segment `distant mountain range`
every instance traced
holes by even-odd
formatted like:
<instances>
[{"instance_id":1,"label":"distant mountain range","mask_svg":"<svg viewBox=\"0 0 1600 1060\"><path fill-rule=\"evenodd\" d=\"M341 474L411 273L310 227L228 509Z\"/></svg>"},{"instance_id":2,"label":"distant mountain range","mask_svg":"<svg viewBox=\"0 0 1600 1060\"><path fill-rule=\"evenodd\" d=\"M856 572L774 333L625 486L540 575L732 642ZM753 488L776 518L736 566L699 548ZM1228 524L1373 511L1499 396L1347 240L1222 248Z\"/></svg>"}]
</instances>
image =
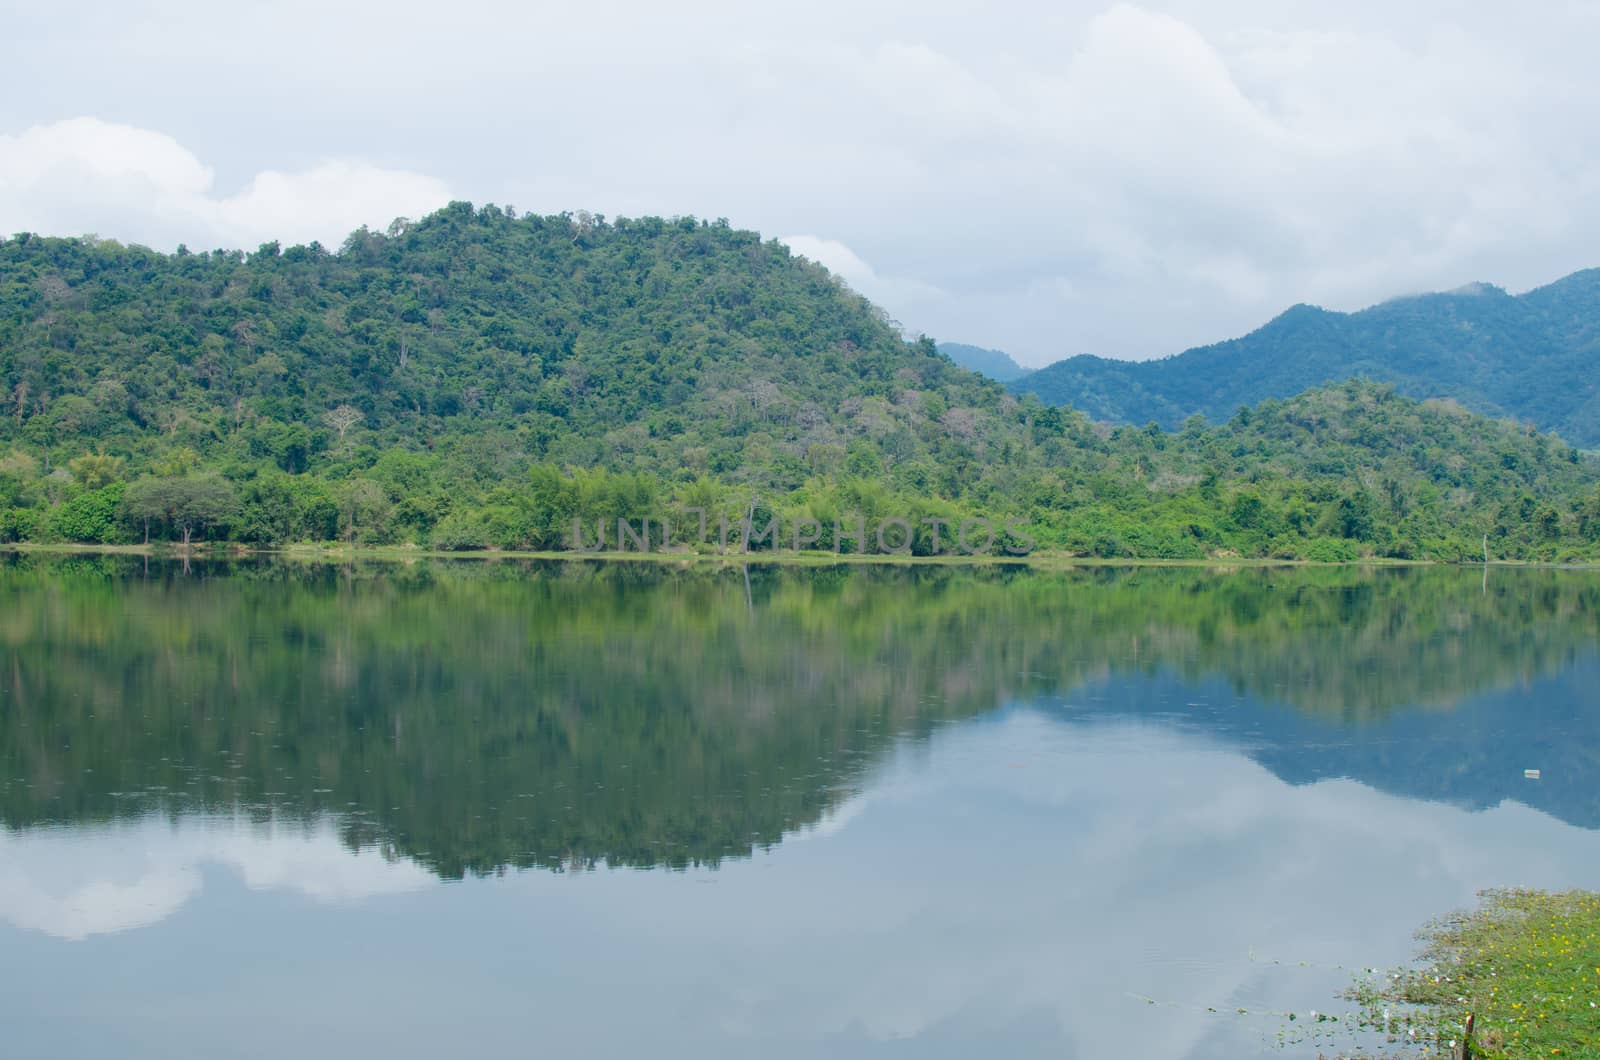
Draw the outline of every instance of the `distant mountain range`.
<instances>
[{"instance_id":1,"label":"distant mountain range","mask_svg":"<svg viewBox=\"0 0 1600 1060\"><path fill-rule=\"evenodd\" d=\"M1010 382L1013 391L1034 393L1049 404L1071 405L1098 419L1141 425L1153 421L1171 428L1195 413L1214 421L1227 420L1241 407L1354 376L1391 383L1409 397L1452 397L1474 412L1524 421L1585 448L1600 445L1600 271L1591 268L1516 297L1489 284L1474 284L1450 292L1395 299L1353 314L1298 304L1249 335L1149 362L1125 362L1084 355L1069 358Z\"/></svg>"},{"instance_id":2,"label":"distant mountain range","mask_svg":"<svg viewBox=\"0 0 1600 1060\"><path fill-rule=\"evenodd\" d=\"M945 342L938 344L938 350L957 364L1002 383L1010 383L1028 374L1029 370L1016 363L1010 356L1002 351L964 344Z\"/></svg>"}]
</instances>

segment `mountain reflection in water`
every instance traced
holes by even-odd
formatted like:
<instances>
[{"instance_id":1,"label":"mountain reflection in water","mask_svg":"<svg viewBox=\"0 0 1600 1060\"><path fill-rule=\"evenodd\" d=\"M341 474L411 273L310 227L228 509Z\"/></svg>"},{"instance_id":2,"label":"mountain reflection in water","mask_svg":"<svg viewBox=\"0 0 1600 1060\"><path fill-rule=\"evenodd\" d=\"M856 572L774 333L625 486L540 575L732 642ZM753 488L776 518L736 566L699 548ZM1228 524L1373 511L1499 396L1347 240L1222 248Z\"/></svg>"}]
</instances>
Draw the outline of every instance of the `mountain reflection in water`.
<instances>
[{"instance_id":1,"label":"mountain reflection in water","mask_svg":"<svg viewBox=\"0 0 1600 1060\"><path fill-rule=\"evenodd\" d=\"M436 563L340 568L238 563L182 569L121 558L28 559L0 565L0 948L0 1015L24 1054L167 1056L176 1005L207 1054L348 1056L379 1040L386 1056L438 1055L469 1028L475 1048L721 1055L965 1055L1316 1056L1315 1042L1277 1050L1278 1013L1335 1000L1354 967L1405 959L1414 927L1490 885L1590 886L1600 875L1600 725L1596 725L1598 580L1583 572L1437 570L749 568L721 569L609 564Z\"/></svg>"}]
</instances>

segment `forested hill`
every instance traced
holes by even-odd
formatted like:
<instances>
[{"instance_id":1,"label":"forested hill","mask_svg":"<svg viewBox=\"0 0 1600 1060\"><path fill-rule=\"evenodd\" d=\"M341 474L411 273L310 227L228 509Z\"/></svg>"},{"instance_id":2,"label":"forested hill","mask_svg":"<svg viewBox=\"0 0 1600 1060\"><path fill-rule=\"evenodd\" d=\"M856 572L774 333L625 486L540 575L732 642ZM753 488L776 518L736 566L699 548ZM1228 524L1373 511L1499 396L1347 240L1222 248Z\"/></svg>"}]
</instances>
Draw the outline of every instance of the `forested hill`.
<instances>
[{"instance_id":1,"label":"forested hill","mask_svg":"<svg viewBox=\"0 0 1600 1060\"><path fill-rule=\"evenodd\" d=\"M1084 356L1064 360L1014 382L1013 390L1035 393L1047 403L1071 405L1107 421L1140 424L1153 421L1171 427L1195 412L1215 421L1225 420L1241 407L1354 376L1394 383L1402 393L1416 397L1451 397L1477 412L1522 420L1586 448L1600 445L1600 271L1592 268L1516 297L1491 285L1477 284L1448 293L1396 299L1350 315L1297 305L1249 335L1155 361L1134 363Z\"/></svg>"},{"instance_id":2,"label":"forested hill","mask_svg":"<svg viewBox=\"0 0 1600 1060\"><path fill-rule=\"evenodd\" d=\"M1028 370L1019 365L1006 352L961 343L939 342L937 349L961 366L1003 383L1012 382L1027 374Z\"/></svg>"},{"instance_id":3,"label":"forested hill","mask_svg":"<svg viewBox=\"0 0 1600 1060\"><path fill-rule=\"evenodd\" d=\"M1596 467L1559 441L1440 404L1418 405L1375 385L1341 385L1256 409L1216 428L1192 423L1179 432L1110 427L1006 390L950 362L929 339L906 343L878 310L819 267L752 233L692 219L603 220L583 214L539 217L459 203L421 220L353 234L337 252L314 246L167 255L103 240L19 236L0 243L0 542L213 538L258 544L331 539L450 548L569 548L571 522L707 513L814 520L907 518L917 529L916 552L938 550L926 519L1021 518L1039 547L1100 556L1471 556L1487 533L1495 555L1570 559L1600 549ZM852 547L825 529L819 547Z\"/></svg>"},{"instance_id":4,"label":"forested hill","mask_svg":"<svg viewBox=\"0 0 1600 1060\"><path fill-rule=\"evenodd\" d=\"M212 460L269 456L291 472L304 471L333 434L368 445L451 451L470 445L473 459L496 469L526 455L574 465L708 471L771 486L793 486L804 477L807 449L873 435L901 457L925 448L894 399L909 388L951 407L997 410L1003 392L937 355L931 342L905 344L876 308L782 245L720 224L652 219L607 223L587 217L523 217L458 203L415 224L397 223L385 234L359 230L337 254L314 246L165 256L108 242L23 238L0 244L0 383L11 397L0 438L46 449L71 440L142 458L189 448Z\"/></svg>"}]
</instances>

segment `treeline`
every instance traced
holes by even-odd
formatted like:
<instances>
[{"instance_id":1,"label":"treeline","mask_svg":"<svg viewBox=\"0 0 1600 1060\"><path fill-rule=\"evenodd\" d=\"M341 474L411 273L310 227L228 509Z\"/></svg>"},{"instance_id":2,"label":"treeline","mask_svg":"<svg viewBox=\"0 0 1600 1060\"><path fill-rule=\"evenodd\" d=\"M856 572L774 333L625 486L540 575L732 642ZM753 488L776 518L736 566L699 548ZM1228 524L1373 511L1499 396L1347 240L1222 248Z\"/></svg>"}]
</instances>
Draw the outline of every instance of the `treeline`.
<instances>
[{"instance_id":1,"label":"treeline","mask_svg":"<svg viewBox=\"0 0 1600 1060\"><path fill-rule=\"evenodd\" d=\"M1025 534L1040 549L1100 557L1469 558L1480 555L1549 560L1600 556L1600 476L1593 461L1561 441L1510 423L1473 417L1447 402L1415 403L1372 383L1340 384L1247 409L1215 427L1195 418L1172 429L1109 426L1004 389L951 363L926 339L907 343L879 310L785 247L717 221L528 216L459 202L425 219L352 235L338 252L314 246L168 255L100 240L18 236L0 243L0 542L206 542L262 546L333 540L453 550L571 548L573 520L616 537L617 520L733 525L820 526L813 548L857 550L832 528L903 519L924 556L965 520L983 519L998 530L992 551L1017 550Z\"/></svg>"},{"instance_id":2,"label":"treeline","mask_svg":"<svg viewBox=\"0 0 1600 1060\"><path fill-rule=\"evenodd\" d=\"M1485 537L1494 557L1557 559L1594 557L1600 540L1600 498L1588 463L1549 438L1472 418L1447 406L1414 404L1382 388L1350 384L1244 413L1225 427L1108 432L1104 444L1132 467L1132 474L1017 473L1009 486L950 500L929 482L899 473L813 475L788 492L765 492L721 478L531 464L504 478L476 479L445 455L390 450L315 471L292 473L267 465L221 471L190 462L131 477L122 458L88 453L49 473L26 452L13 451L0 462L0 542L189 543L199 540L266 548L300 541L409 546L442 550L630 550L904 552L920 556L957 553L1022 554L1036 550L1097 557L1205 558L1223 555L1339 561L1368 556L1457 560L1480 558Z\"/></svg>"}]
</instances>

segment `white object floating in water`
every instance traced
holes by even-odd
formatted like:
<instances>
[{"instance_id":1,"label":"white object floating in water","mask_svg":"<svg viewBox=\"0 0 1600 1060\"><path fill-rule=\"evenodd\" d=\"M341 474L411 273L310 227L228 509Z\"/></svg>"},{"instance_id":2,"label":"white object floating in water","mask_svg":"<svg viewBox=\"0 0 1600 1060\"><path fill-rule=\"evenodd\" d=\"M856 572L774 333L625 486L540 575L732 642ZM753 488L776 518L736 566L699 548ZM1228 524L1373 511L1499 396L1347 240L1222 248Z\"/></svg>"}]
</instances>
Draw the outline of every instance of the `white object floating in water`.
<instances>
[{"instance_id":1,"label":"white object floating in water","mask_svg":"<svg viewBox=\"0 0 1600 1060\"><path fill-rule=\"evenodd\" d=\"M1541 771L1538 769L1524 769L1524 778L1530 780L1537 780L1541 779Z\"/></svg>"}]
</instances>

